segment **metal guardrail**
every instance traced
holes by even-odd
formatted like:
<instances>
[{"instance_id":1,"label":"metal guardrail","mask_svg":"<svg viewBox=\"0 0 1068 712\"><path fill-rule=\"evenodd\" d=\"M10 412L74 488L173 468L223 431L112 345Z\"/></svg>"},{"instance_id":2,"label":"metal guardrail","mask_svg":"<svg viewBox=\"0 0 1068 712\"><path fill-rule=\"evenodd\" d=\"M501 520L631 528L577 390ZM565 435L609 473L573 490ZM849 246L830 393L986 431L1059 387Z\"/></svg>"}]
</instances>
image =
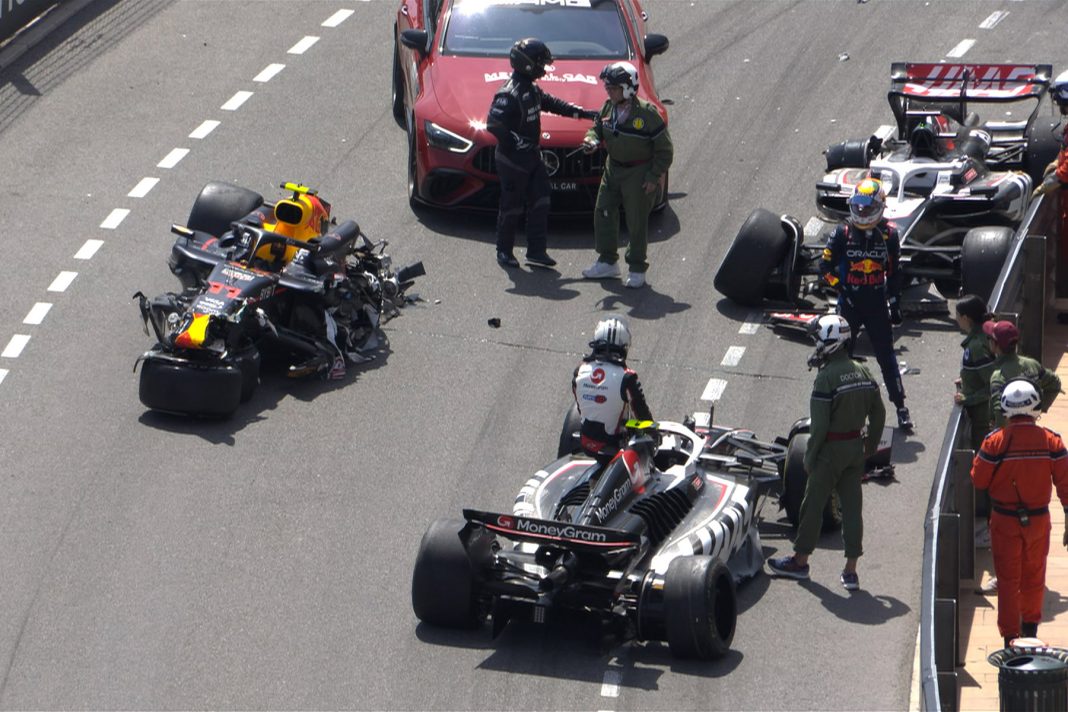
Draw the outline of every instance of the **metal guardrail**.
<instances>
[{"instance_id":1,"label":"metal guardrail","mask_svg":"<svg viewBox=\"0 0 1068 712\"><path fill-rule=\"evenodd\" d=\"M35 19L55 6L60 4L59 0L0 0L0 44L12 37Z\"/></svg>"},{"instance_id":2,"label":"metal guardrail","mask_svg":"<svg viewBox=\"0 0 1068 712\"><path fill-rule=\"evenodd\" d=\"M970 480L971 452L961 407L956 405L952 409L940 453L926 515L921 579L920 650L920 705L925 712L955 712L959 707L956 667L963 659L959 634L959 594L961 578L974 578L974 492ZM993 291L989 304L993 313L1016 320L1021 332L1020 351L1041 359L1043 345L1046 296L1047 235L1056 240L1059 233L1058 199L1039 198L1031 206L1014 238L1012 249Z\"/></svg>"}]
</instances>

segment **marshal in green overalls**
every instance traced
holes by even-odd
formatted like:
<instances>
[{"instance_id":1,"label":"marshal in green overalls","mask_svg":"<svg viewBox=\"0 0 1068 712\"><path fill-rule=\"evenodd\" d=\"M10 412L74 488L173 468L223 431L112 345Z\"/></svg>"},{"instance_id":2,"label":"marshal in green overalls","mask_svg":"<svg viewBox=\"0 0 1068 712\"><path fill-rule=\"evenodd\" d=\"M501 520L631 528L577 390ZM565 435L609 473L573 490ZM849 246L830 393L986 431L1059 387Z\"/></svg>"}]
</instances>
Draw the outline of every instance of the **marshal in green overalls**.
<instances>
[{"instance_id":1,"label":"marshal in green overalls","mask_svg":"<svg viewBox=\"0 0 1068 712\"><path fill-rule=\"evenodd\" d=\"M825 505L833 490L838 493L842 515L842 533L846 558L854 560L862 555L862 481L866 453L876 450L885 422L885 408L881 399L879 386L866 366L850 358L846 349L841 349L830 354L816 376L810 402L811 427L804 462L808 475L807 487L801 505L794 551L806 556L814 551L821 530ZM866 424L867 430L866 438L861 435Z\"/></svg>"},{"instance_id":2,"label":"marshal in green overalls","mask_svg":"<svg viewBox=\"0 0 1068 712\"><path fill-rule=\"evenodd\" d=\"M659 183L672 163L673 147L665 122L651 103L634 96L617 107L609 100L604 104L594 125L586 134L586 141L596 140L605 147L607 155L595 207L595 245L601 262L614 264L618 261L619 212L621 205L625 216L629 235L629 244L625 258L631 272L644 273L647 269L648 218L657 196L657 190L647 194L644 183Z\"/></svg>"}]
</instances>

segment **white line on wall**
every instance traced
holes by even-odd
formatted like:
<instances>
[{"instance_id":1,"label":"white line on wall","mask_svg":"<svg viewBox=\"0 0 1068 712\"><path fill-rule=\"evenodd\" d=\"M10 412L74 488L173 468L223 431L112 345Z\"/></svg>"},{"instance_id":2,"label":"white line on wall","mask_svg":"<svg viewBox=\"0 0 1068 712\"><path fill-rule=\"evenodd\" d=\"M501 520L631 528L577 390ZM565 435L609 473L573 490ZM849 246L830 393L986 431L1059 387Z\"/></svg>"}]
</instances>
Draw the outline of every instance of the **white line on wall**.
<instances>
[{"instance_id":1,"label":"white line on wall","mask_svg":"<svg viewBox=\"0 0 1068 712\"><path fill-rule=\"evenodd\" d=\"M23 321L24 324L33 325L40 325L52 306L52 303L47 303L37 302L31 309Z\"/></svg>"},{"instance_id":2,"label":"white line on wall","mask_svg":"<svg viewBox=\"0 0 1068 712\"><path fill-rule=\"evenodd\" d=\"M175 166L189 153L189 149L185 148L173 148L157 165L157 167L162 168L169 169Z\"/></svg>"},{"instance_id":3,"label":"white line on wall","mask_svg":"<svg viewBox=\"0 0 1068 712\"><path fill-rule=\"evenodd\" d=\"M160 179L153 177L143 177L138 183L128 194L128 197L141 198L145 197L158 183Z\"/></svg>"},{"instance_id":4,"label":"white line on wall","mask_svg":"<svg viewBox=\"0 0 1068 712\"><path fill-rule=\"evenodd\" d=\"M73 257L77 259L87 260L92 258L99 249L104 244L104 240L92 239L88 239Z\"/></svg>"},{"instance_id":5,"label":"white line on wall","mask_svg":"<svg viewBox=\"0 0 1068 712\"><path fill-rule=\"evenodd\" d=\"M64 292L70 285L77 276L78 272L66 271L61 271L49 286L46 291L57 292Z\"/></svg>"},{"instance_id":6,"label":"white line on wall","mask_svg":"<svg viewBox=\"0 0 1068 712\"><path fill-rule=\"evenodd\" d=\"M14 334L11 338L4 350L0 353L0 357L7 358L18 358L21 353L30 340L30 335Z\"/></svg>"},{"instance_id":7,"label":"white line on wall","mask_svg":"<svg viewBox=\"0 0 1068 712\"><path fill-rule=\"evenodd\" d=\"M315 36L306 36L288 50L288 54L303 54L319 40L319 37Z\"/></svg>"},{"instance_id":8,"label":"white line on wall","mask_svg":"<svg viewBox=\"0 0 1068 712\"><path fill-rule=\"evenodd\" d=\"M100 228L107 229L115 229L120 225L130 212L131 211L127 209L115 208L111 212L100 225Z\"/></svg>"},{"instance_id":9,"label":"white line on wall","mask_svg":"<svg viewBox=\"0 0 1068 712\"><path fill-rule=\"evenodd\" d=\"M205 120L202 124L189 135L189 138L198 139L202 139L208 136L213 130L219 126L221 122L214 120Z\"/></svg>"}]
</instances>

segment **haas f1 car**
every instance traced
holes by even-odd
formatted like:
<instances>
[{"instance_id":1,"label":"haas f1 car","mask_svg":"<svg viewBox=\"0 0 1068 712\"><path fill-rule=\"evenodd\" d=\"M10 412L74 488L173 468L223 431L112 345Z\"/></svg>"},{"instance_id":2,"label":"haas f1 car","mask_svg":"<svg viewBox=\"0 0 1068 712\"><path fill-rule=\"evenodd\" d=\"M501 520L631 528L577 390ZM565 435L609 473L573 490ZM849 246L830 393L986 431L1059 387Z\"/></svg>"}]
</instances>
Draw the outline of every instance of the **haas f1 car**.
<instances>
[{"instance_id":1,"label":"haas f1 car","mask_svg":"<svg viewBox=\"0 0 1068 712\"><path fill-rule=\"evenodd\" d=\"M737 618L736 583L762 571L763 558L757 524L770 489L785 475L783 491L795 499L786 511L794 522L804 488L803 455L808 423L799 420L789 438L763 443L750 431L695 423L628 421L628 444L604 468L576 448L577 412L573 409L565 421L558 459L532 477L520 491L510 514L465 509L462 519L442 519L431 524L420 545L411 582L414 614L425 623L448 627L476 627L489 618L496 636L511 619L543 622L562 612L582 612L597 617L607 632L623 640L665 641L675 657L709 659L723 655L731 645ZM825 513L825 529L840 521L830 502Z\"/></svg>"},{"instance_id":2,"label":"haas f1 car","mask_svg":"<svg viewBox=\"0 0 1068 712\"><path fill-rule=\"evenodd\" d=\"M259 193L226 183L210 182L197 197L185 226L171 225L176 238L168 264L184 289L151 298L136 293L147 335L150 326L158 342L141 356L140 399L150 409L188 415L227 417L252 395L259 382L261 358L267 355L289 365L289 376L344 373L345 364L370 360L379 344L379 325L398 313L415 278L424 274L421 262L395 271L384 241L372 243L352 220L338 224L330 216L331 206L312 189L292 183L282 184L293 196L267 204Z\"/></svg>"},{"instance_id":3,"label":"haas f1 car","mask_svg":"<svg viewBox=\"0 0 1068 712\"><path fill-rule=\"evenodd\" d=\"M1051 65L980 64L976 65L893 63L888 97L895 121L866 139L842 142L826 149L826 174L816 186L817 208L822 220L836 224L849 216L848 202L858 184L868 176L880 179L887 198L885 216L897 226L901 239L900 267L906 284L931 281L944 296L954 299L960 292L989 297L1011 247L1013 236L1029 205L1033 182L1041 179L1044 167L1058 155L1057 120L1038 116L1050 83ZM818 267L825 239L819 234L815 242L805 242L805 232L797 218L757 208L745 221L717 271L713 285L725 296L744 305L759 305L763 299L791 302L819 287ZM994 107L1031 100L1034 106L1025 118L1011 121L981 120L971 109L978 105Z\"/></svg>"}]
</instances>

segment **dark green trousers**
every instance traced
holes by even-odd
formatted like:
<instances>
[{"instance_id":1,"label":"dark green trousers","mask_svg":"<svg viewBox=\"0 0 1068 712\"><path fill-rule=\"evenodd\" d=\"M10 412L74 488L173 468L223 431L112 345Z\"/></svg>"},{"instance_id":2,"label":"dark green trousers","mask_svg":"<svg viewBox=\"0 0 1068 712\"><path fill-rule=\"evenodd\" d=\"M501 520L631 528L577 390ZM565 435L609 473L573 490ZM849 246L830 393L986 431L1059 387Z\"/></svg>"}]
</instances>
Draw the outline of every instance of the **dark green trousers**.
<instances>
[{"instance_id":1,"label":"dark green trousers","mask_svg":"<svg viewBox=\"0 0 1068 712\"><path fill-rule=\"evenodd\" d=\"M840 503L842 518L842 534L846 558L859 558L862 554L863 525L862 514L862 481L865 460L862 439L847 441L825 442L818 452L815 465L809 473L805 493L801 504L798 529L793 548L797 554L807 555L813 552L818 541L822 527L824 510L832 492L837 492Z\"/></svg>"}]
</instances>

